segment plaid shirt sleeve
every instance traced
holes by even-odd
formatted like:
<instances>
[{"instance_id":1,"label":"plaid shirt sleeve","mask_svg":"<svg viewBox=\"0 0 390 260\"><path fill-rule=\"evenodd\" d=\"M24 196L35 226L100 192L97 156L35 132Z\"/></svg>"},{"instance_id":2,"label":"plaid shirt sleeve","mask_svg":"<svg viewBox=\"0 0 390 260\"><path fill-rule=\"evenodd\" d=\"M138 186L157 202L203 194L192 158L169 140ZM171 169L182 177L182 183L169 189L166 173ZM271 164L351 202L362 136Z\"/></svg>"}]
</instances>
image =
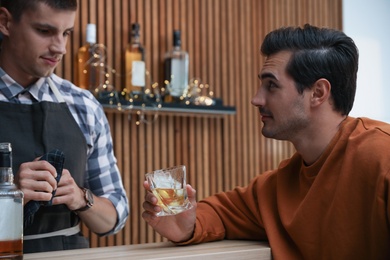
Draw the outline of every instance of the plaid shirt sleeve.
<instances>
[{"instance_id":1,"label":"plaid shirt sleeve","mask_svg":"<svg viewBox=\"0 0 390 260\"><path fill-rule=\"evenodd\" d=\"M52 78L63 96L73 116L80 127L87 141L88 147L87 163L85 177L85 187L89 188L96 196L104 197L110 200L115 207L118 215L117 223L114 229L104 235L116 234L124 226L129 214L129 208L128 199L121 178L116 159L114 155L112 139L109 124L101 105L93 96L89 91L81 89L53 74Z\"/></svg>"}]
</instances>

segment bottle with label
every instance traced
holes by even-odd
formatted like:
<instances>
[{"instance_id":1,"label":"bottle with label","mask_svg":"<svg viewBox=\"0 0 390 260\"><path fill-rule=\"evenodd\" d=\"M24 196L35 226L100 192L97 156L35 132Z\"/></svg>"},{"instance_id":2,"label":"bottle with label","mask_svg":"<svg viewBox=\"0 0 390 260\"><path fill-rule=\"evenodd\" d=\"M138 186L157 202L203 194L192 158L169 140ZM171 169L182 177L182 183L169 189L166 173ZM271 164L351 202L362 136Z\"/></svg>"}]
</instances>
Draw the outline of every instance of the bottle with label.
<instances>
[{"instance_id":1,"label":"bottle with label","mask_svg":"<svg viewBox=\"0 0 390 260\"><path fill-rule=\"evenodd\" d=\"M132 30L131 41L128 45L125 52L125 59L126 87L126 91L129 95L129 96L135 100L142 100L145 92L145 75L146 71L145 64L145 51L143 47L140 42L140 26L137 22L132 25Z\"/></svg>"},{"instance_id":2,"label":"bottle with label","mask_svg":"<svg viewBox=\"0 0 390 260\"><path fill-rule=\"evenodd\" d=\"M86 35L86 42L83 46L79 48L77 55L77 62L76 85L81 88L89 90L94 93L104 82L104 69L102 65L104 61L103 60L104 58L100 46L96 44L96 24L87 24Z\"/></svg>"},{"instance_id":3,"label":"bottle with label","mask_svg":"<svg viewBox=\"0 0 390 260\"><path fill-rule=\"evenodd\" d=\"M22 191L17 188L13 181L14 177L12 169L12 148L10 143L0 143L0 222L0 259L23 259L23 198L24 196Z\"/></svg>"},{"instance_id":4,"label":"bottle with label","mask_svg":"<svg viewBox=\"0 0 390 260\"><path fill-rule=\"evenodd\" d=\"M164 60L164 79L167 83L168 89L168 95L165 95L164 100L166 102L180 102L182 97L186 92L188 87L189 69L189 57L187 52L181 49L181 33L178 29L173 32L173 49L166 53Z\"/></svg>"}]
</instances>

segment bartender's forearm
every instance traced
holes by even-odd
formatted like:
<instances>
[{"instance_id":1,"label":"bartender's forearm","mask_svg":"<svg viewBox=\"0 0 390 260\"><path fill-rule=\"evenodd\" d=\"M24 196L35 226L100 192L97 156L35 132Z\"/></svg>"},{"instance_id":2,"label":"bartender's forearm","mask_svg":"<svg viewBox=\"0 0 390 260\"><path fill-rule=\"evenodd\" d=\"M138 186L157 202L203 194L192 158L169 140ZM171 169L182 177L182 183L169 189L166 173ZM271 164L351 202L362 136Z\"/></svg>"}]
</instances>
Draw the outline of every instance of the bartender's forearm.
<instances>
[{"instance_id":1,"label":"bartender's forearm","mask_svg":"<svg viewBox=\"0 0 390 260\"><path fill-rule=\"evenodd\" d=\"M98 197L94 196L94 203L92 207L85 211L77 212L77 213L82 220L91 231L98 234L103 234L108 232L113 229L117 221L117 213L111 201L106 198Z\"/></svg>"}]
</instances>

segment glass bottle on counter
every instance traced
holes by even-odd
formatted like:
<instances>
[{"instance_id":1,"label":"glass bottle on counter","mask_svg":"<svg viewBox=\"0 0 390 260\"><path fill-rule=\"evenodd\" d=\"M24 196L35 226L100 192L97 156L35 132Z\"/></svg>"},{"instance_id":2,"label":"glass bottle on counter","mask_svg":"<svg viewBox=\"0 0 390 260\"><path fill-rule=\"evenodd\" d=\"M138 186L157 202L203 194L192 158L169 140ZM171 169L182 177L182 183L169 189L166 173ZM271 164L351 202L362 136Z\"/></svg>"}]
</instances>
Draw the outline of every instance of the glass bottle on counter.
<instances>
[{"instance_id":1,"label":"glass bottle on counter","mask_svg":"<svg viewBox=\"0 0 390 260\"><path fill-rule=\"evenodd\" d=\"M94 93L97 88L104 83L104 69L102 66L103 60L101 51L100 47L96 43L96 24L87 24L86 33L86 42L83 46L79 48L77 55L77 66L76 85L81 88L89 90Z\"/></svg>"},{"instance_id":2,"label":"glass bottle on counter","mask_svg":"<svg viewBox=\"0 0 390 260\"><path fill-rule=\"evenodd\" d=\"M181 97L185 94L188 87L189 69L189 57L187 52L181 49L181 34L180 30L175 30L173 33L173 49L166 53L164 60L164 79L167 85L168 89L168 94L164 98L165 102L181 102Z\"/></svg>"},{"instance_id":3,"label":"glass bottle on counter","mask_svg":"<svg viewBox=\"0 0 390 260\"><path fill-rule=\"evenodd\" d=\"M23 259L23 198L24 196L22 191L17 188L13 181L14 177L12 169L12 148L10 143L0 143L0 222L0 259Z\"/></svg>"},{"instance_id":4,"label":"glass bottle on counter","mask_svg":"<svg viewBox=\"0 0 390 260\"><path fill-rule=\"evenodd\" d=\"M140 42L140 26L137 22L132 25L132 30L131 41L128 45L126 49L125 56L125 62L126 84L126 92L135 100L142 100L143 96L145 92L145 75L146 71L145 66L145 51L143 47Z\"/></svg>"}]
</instances>

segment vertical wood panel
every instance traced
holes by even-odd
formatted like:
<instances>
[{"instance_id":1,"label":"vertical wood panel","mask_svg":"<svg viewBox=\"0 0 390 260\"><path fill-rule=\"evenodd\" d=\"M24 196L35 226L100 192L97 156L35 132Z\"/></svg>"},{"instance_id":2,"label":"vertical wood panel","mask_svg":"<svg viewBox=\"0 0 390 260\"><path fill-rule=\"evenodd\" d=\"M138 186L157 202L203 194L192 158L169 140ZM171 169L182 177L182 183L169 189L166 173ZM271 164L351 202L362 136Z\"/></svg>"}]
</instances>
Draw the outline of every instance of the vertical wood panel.
<instances>
[{"instance_id":1,"label":"vertical wood panel","mask_svg":"<svg viewBox=\"0 0 390 260\"><path fill-rule=\"evenodd\" d=\"M55 73L73 82L76 69L74 66L77 50L85 41L85 29L87 23L97 23L97 41L107 46L107 65L117 72L111 81L118 91L122 90L124 81L124 51L130 39L131 23L138 22L141 26L141 39L146 51L146 66L153 80L163 86L163 70L162 65L165 52L172 47L172 31L179 28L182 32L182 46L190 54L190 77L200 77L204 83L209 83L217 98L222 98L225 105L236 106L237 115L207 118L196 116L159 115L156 122L136 125L139 115L117 112L107 112L114 142L114 148L131 207L130 216L123 230L113 236L100 238L93 234L83 225L81 230L90 240L92 247L143 243L166 240L151 230L142 219L142 203L145 193L142 184L145 172L178 164L186 164L188 171L188 182L198 190L197 198L201 199L214 193L244 185L257 174L276 167L281 160L288 157L294 152L294 148L288 143L267 139L261 136L261 124L257 110L249 103L259 84L257 76L263 62L259 49L262 40L268 32L281 26L300 25L307 23L342 29L342 0L114 0L110 1L94 0L79 0L79 7L73 36L69 40L66 56Z\"/></svg>"}]
</instances>

